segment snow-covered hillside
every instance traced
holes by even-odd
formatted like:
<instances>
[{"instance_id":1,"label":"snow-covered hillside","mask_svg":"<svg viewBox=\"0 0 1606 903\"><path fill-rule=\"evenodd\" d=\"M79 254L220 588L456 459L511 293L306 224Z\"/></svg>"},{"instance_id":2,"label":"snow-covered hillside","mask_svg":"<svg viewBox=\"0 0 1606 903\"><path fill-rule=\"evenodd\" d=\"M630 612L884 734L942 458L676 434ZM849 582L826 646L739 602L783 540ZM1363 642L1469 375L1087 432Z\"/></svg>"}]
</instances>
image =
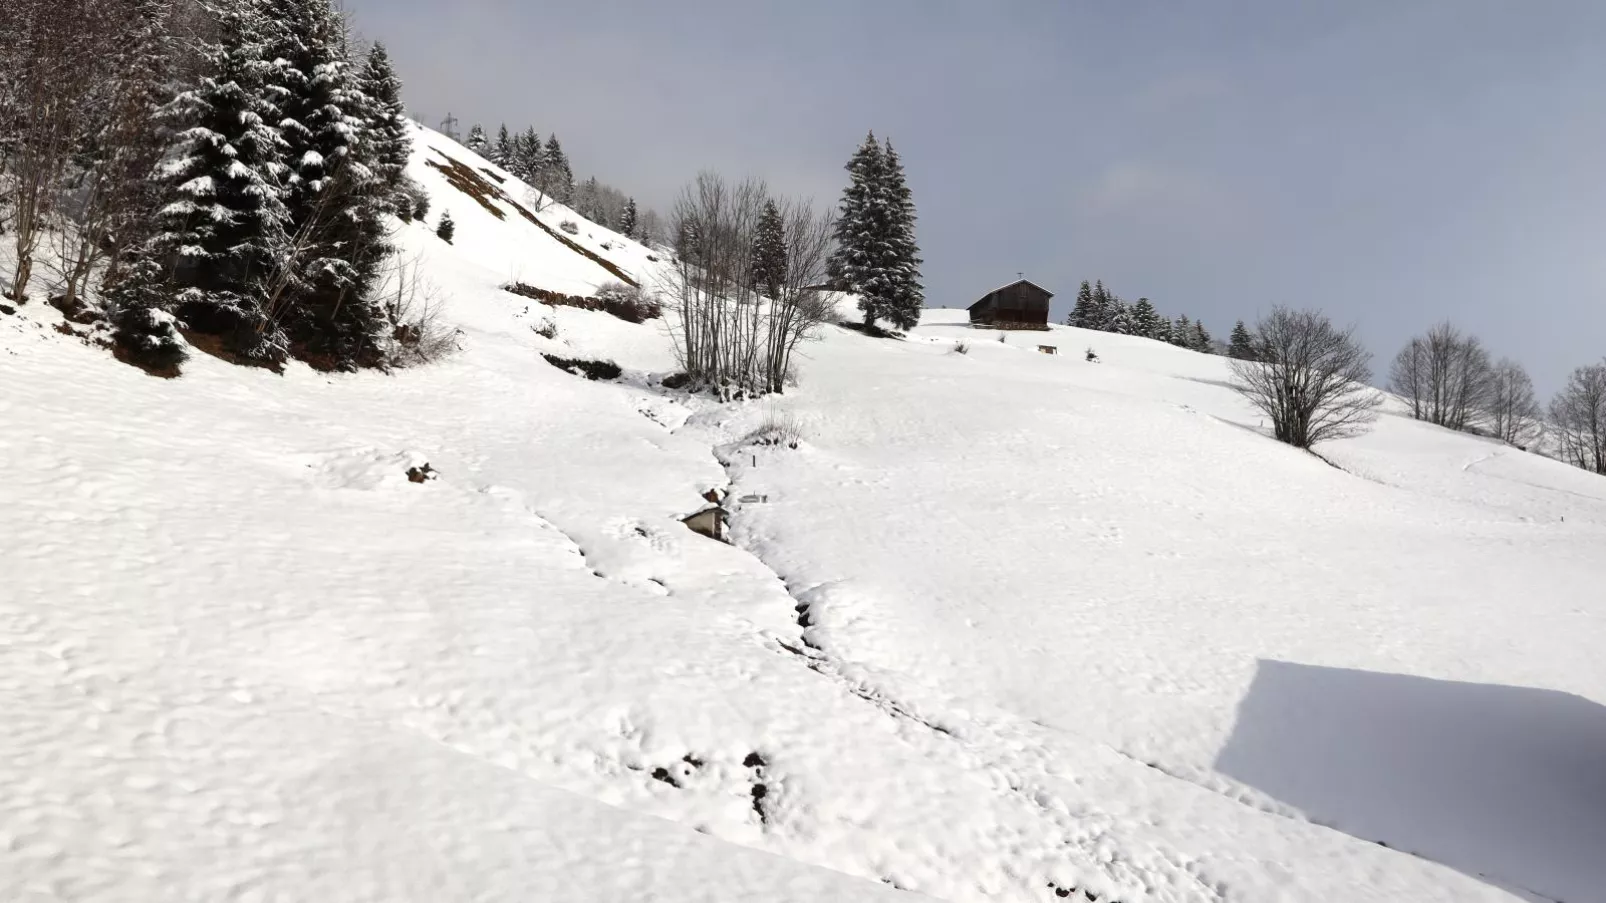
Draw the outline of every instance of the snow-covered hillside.
<instances>
[{"instance_id":1,"label":"snow-covered hillside","mask_svg":"<svg viewBox=\"0 0 1606 903\"><path fill-rule=\"evenodd\" d=\"M651 286L662 260L560 207L536 211L518 182L442 136L421 129L411 173L458 224L451 246L417 223L400 235L461 329L461 352L425 368L347 376L237 369L197 352L179 380L157 380L55 332L56 311L33 304L0 321L0 574L0 789L0 900L895 900L906 890L945 900L1240 901L1606 899L1606 662L1606 482L1545 459L1387 414L1371 435L1320 449L1333 465L1273 443L1228 387L1225 361L1142 340L1064 329L999 338L939 309L901 343L833 327L805 349L799 389L772 400L723 405L656 385L674 366L666 325L539 303L500 290L509 281L580 295L622 275ZM695 535L679 521L729 487L733 545ZM541 354L617 360L623 379L595 383L546 363ZM743 441L777 417L800 424L797 449ZM406 472L427 462L439 479L413 484Z\"/></svg>"}]
</instances>

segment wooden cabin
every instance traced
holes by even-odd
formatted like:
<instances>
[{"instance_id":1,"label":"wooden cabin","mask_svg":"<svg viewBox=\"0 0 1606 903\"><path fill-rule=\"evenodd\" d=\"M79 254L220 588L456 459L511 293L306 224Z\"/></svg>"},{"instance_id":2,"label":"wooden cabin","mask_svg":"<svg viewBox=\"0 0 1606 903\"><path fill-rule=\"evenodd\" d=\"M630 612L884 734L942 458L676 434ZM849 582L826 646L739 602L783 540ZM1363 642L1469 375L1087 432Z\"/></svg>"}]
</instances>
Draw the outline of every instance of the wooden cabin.
<instances>
[{"instance_id":1,"label":"wooden cabin","mask_svg":"<svg viewBox=\"0 0 1606 903\"><path fill-rule=\"evenodd\" d=\"M969 318L972 326L1002 329L1018 329L1047 330L1050 305L1053 293L1027 280L1023 279L992 291L969 307Z\"/></svg>"}]
</instances>

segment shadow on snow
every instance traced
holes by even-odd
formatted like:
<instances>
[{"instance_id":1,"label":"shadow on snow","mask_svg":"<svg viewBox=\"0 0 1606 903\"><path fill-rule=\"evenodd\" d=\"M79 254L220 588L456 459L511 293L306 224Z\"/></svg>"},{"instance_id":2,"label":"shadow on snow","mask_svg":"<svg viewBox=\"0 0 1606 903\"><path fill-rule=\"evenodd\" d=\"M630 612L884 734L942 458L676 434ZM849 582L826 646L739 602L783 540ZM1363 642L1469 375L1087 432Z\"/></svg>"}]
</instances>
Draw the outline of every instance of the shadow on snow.
<instances>
[{"instance_id":1,"label":"shadow on snow","mask_svg":"<svg viewBox=\"0 0 1606 903\"><path fill-rule=\"evenodd\" d=\"M1263 660L1240 708L1233 734L1217 758L1216 769L1305 812L1313 820L1361 838L1431 859L1503 888L1568 903L1602 899L1606 882L1606 707L1576 695L1542 689L1466 683Z\"/></svg>"}]
</instances>

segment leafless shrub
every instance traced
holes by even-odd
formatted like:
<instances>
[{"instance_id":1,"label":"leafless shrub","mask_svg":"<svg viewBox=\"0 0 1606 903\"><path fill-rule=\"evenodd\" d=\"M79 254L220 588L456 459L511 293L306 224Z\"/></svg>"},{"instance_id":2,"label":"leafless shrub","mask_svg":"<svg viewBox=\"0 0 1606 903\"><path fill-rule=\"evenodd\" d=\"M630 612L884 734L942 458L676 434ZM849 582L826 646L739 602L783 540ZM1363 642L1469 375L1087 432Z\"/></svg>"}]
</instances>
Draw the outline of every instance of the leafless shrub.
<instances>
[{"instance_id":1,"label":"leafless shrub","mask_svg":"<svg viewBox=\"0 0 1606 903\"><path fill-rule=\"evenodd\" d=\"M1511 444L1525 448L1537 442L1543 431L1543 420L1541 410L1536 398L1532 380L1520 364L1509 359L1502 359L1493 368L1488 413L1489 426L1496 437Z\"/></svg>"},{"instance_id":2,"label":"leafless shrub","mask_svg":"<svg viewBox=\"0 0 1606 903\"><path fill-rule=\"evenodd\" d=\"M1487 351L1476 337L1462 333L1446 321L1435 326L1424 336L1413 338L1394 360L1390 374L1390 389L1409 402L1414 418L1458 430L1465 430L1474 425L1474 419L1490 407L1495 386L1494 367Z\"/></svg>"},{"instance_id":3,"label":"leafless shrub","mask_svg":"<svg viewBox=\"0 0 1606 903\"><path fill-rule=\"evenodd\" d=\"M571 220L565 220L560 223L559 228L564 232L570 235L577 235L579 231L577 224Z\"/></svg>"},{"instance_id":4,"label":"leafless shrub","mask_svg":"<svg viewBox=\"0 0 1606 903\"><path fill-rule=\"evenodd\" d=\"M802 441L804 431L801 423L795 416L785 413L771 412L761 424L744 438L744 444L779 446L796 449Z\"/></svg>"},{"instance_id":5,"label":"leafless shrub","mask_svg":"<svg viewBox=\"0 0 1606 903\"><path fill-rule=\"evenodd\" d=\"M388 365L396 367L437 361L458 350L461 332L450 324L444 316L444 301L437 286L425 279L419 261L395 262L384 284L386 294L385 311L392 330L382 346Z\"/></svg>"},{"instance_id":6,"label":"leafless shrub","mask_svg":"<svg viewBox=\"0 0 1606 903\"><path fill-rule=\"evenodd\" d=\"M1550 422L1560 459L1576 466L1606 475L1606 360L1601 363L1578 368L1571 375L1566 385L1552 400L1549 411Z\"/></svg>"},{"instance_id":7,"label":"leafless shrub","mask_svg":"<svg viewBox=\"0 0 1606 903\"><path fill-rule=\"evenodd\" d=\"M1377 391L1368 386L1370 356L1354 338L1353 329L1339 329L1321 312L1295 311L1279 306L1256 324L1256 347L1262 352L1258 361L1232 360L1233 387L1272 421L1277 440L1305 449L1323 441L1357 435L1373 422L1382 399Z\"/></svg>"},{"instance_id":8,"label":"leafless shrub","mask_svg":"<svg viewBox=\"0 0 1606 903\"><path fill-rule=\"evenodd\" d=\"M544 338L551 340L555 340L558 336L558 328L556 323L551 320L544 320L540 323L532 327L533 331Z\"/></svg>"},{"instance_id":9,"label":"leafless shrub","mask_svg":"<svg viewBox=\"0 0 1606 903\"><path fill-rule=\"evenodd\" d=\"M952 351L955 353L963 355L968 355L971 347L966 343L961 341L954 345Z\"/></svg>"}]
</instances>

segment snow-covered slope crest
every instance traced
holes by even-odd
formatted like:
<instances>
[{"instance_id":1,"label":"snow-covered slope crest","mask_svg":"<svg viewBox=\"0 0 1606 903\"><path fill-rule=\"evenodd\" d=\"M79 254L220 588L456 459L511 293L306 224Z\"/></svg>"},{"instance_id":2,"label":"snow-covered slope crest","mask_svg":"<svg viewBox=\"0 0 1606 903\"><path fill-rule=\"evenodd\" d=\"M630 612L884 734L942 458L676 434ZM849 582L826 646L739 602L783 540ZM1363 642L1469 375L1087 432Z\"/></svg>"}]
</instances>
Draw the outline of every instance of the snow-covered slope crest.
<instances>
[{"instance_id":1,"label":"snow-covered slope crest","mask_svg":"<svg viewBox=\"0 0 1606 903\"><path fill-rule=\"evenodd\" d=\"M510 199L641 282L652 279L652 252L555 207L536 212L515 180L440 135L420 129L412 173L458 224L453 245L416 223L400 235L463 332L457 356L392 375L244 371L198 355L179 380L157 381L53 332L49 309L0 319L1 572L0 900L892 900L916 893L952 901L1516 900L1503 886L1589 900L1589 788L1545 795L1524 764L1545 751L1587 749L1606 679L1576 644L1601 638L1597 566L1606 490L1520 456L1392 419L1372 440L1329 450L1353 475L1274 446L1225 388L1220 361L1143 342L1057 329L1037 341L1099 348L1101 366L999 342L935 311L907 342L876 341L835 327L809 348L799 391L771 401L724 406L660 389L651 377L674 367L664 324L541 305L499 290L509 280L582 295L616 276L521 215L470 199L431 160L490 170ZM1410 727L1423 707L1464 728L1482 711L1531 746L1505 745L1508 789L1447 809L1465 783L1411 781L1435 747ZM1482 805L1500 803L1525 827L1538 800L1572 827L1503 849ZM729 486L734 545L696 536L679 521ZM626 378L597 384L547 364L540 354L617 359ZM755 446L743 437L775 415L802 425L799 448ZM1538 705L1477 690L1491 682L1553 691ZM1367 743L1326 743L1312 704ZM1410 694L1366 689L1378 675L1418 678ZM1370 701L1390 700L1383 734L1366 729ZM1279 493L1308 493L1315 503L1280 516ZM1497 566L1531 589L1513 605ZM408 480L426 462L438 478Z\"/></svg>"}]
</instances>

